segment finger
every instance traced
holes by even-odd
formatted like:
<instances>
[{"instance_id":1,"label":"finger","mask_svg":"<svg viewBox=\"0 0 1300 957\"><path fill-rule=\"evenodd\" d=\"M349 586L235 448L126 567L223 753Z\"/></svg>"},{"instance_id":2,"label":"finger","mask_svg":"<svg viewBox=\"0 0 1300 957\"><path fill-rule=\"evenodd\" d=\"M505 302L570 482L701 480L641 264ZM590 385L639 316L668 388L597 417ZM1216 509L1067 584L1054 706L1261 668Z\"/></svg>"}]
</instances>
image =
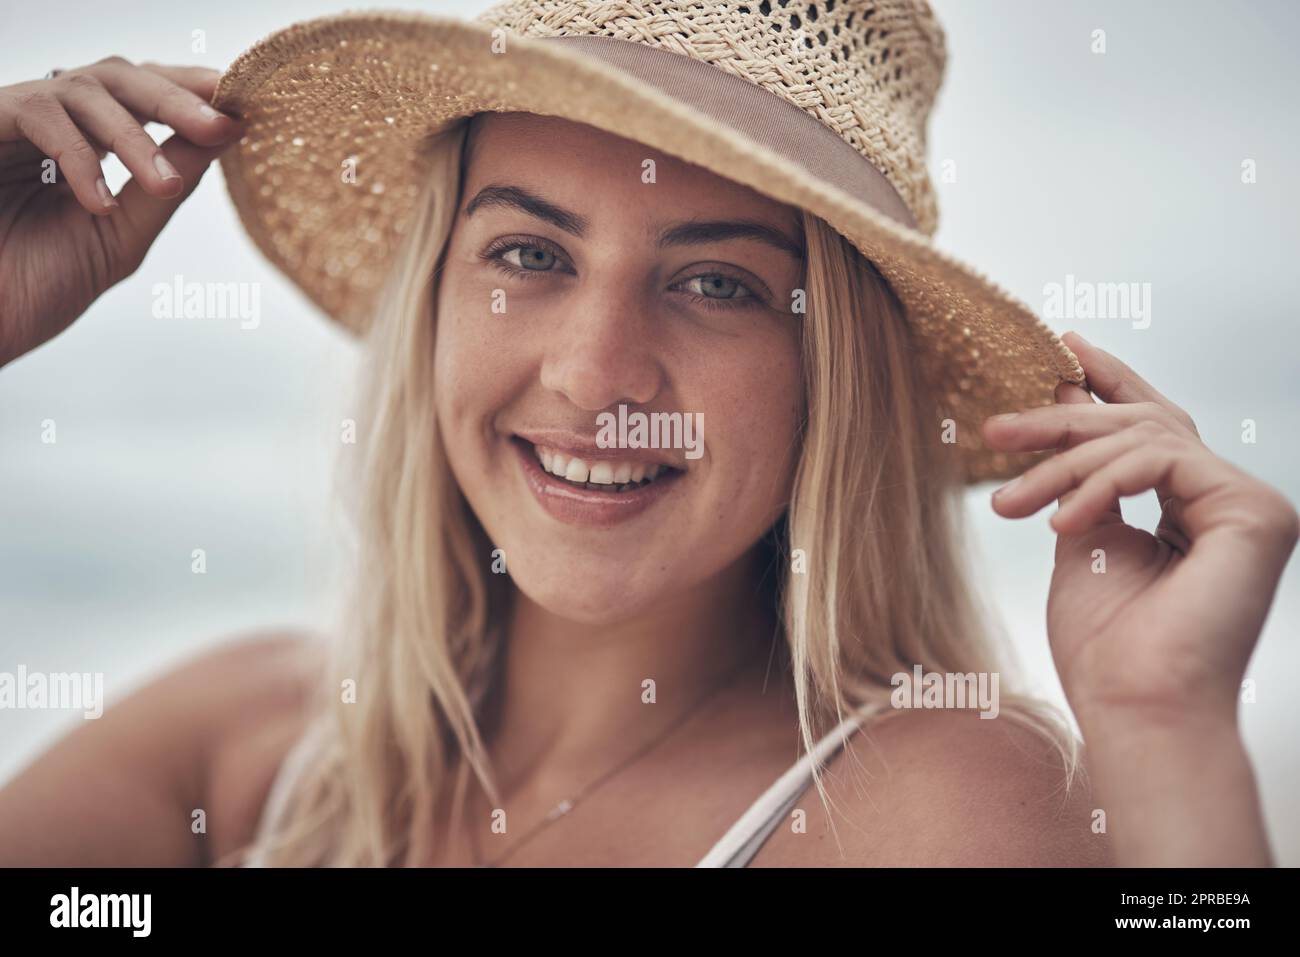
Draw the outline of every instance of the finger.
<instances>
[{"instance_id":1,"label":"finger","mask_svg":"<svg viewBox=\"0 0 1300 957\"><path fill-rule=\"evenodd\" d=\"M1071 331L1062 336L1062 340L1075 353L1084 369L1086 378L1094 393L1106 403L1126 403L1149 402L1162 406L1194 433L1198 434L1190 415L1162 394L1117 357L1091 344L1076 332Z\"/></svg>"},{"instance_id":2,"label":"finger","mask_svg":"<svg viewBox=\"0 0 1300 957\"><path fill-rule=\"evenodd\" d=\"M166 125L185 138L198 145L213 146L230 141L239 133L239 126L233 119L214 109L204 98L155 71L135 67L120 58L111 58L90 68L115 98L126 108L136 114Z\"/></svg>"},{"instance_id":3,"label":"finger","mask_svg":"<svg viewBox=\"0 0 1300 957\"><path fill-rule=\"evenodd\" d=\"M57 170L52 178L46 174L42 164L52 162L44 152L24 138L7 142L0 142L0 190L30 187L34 179L38 181L43 190L61 197L66 195L81 208L74 192L66 176ZM90 137L86 137L100 161L107 155Z\"/></svg>"},{"instance_id":4,"label":"finger","mask_svg":"<svg viewBox=\"0 0 1300 957\"><path fill-rule=\"evenodd\" d=\"M1059 409L1066 407L1072 407L1077 411L1080 405L1099 410L1108 408L1097 403L1085 389L1073 383L1063 382L1058 384L1054 395L1058 405L1044 408ZM1058 436L1057 448L1059 452L1072 447L1080 441L1069 428L1068 421L1063 435ZM1117 499L1110 508L1115 520L1122 521L1122 513ZM1074 493L1073 489L1058 497L1058 507L1065 504ZM1125 406L1118 406L1117 409L1121 409Z\"/></svg>"},{"instance_id":5,"label":"finger","mask_svg":"<svg viewBox=\"0 0 1300 957\"><path fill-rule=\"evenodd\" d=\"M1007 518L1028 517L1071 490L1080 487L1093 472L1131 449L1154 441L1157 435L1173 435L1157 426L1144 423L1105 437L1081 444L1034 466L1018 478L994 491L993 504L995 511Z\"/></svg>"},{"instance_id":6,"label":"finger","mask_svg":"<svg viewBox=\"0 0 1300 957\"><path fill-rule=\"evenodd\" d=\"M139 64L139 68L159 75L188 90L206 102L211 101L221 75L220 71L206 67L165 65L149 62Z\"/></svg>"},{"instance_id":7,"label":"finger","mask_svg":"<svg viewBox=\"0 0 1300 957\"><path fill-rule=\"evenodd\" d=\"M1067 448L1119 431L1143 421L1153 421L1164 425L1172 431L1195 435L1164 407L1148 402L1109 405L1095 402L1084 389L1070 383L1063 383L1057 387L1058 404L1037 407L1011 414L1011 418L991 417L982 424L981 431L987 445L999 451L1022 452ZM1062 395L1072 396L1068 402L1060 401Z\"/></svg>"},{"instance_id":8,"label":"finger","mask_svg":"<svg viewBox=\"0 0 1300 957\"><path fill-rule=\"evenodd\" d=\"M1232 479L1232 471L1225 463L1198 443L1171 437L1160 441L1143 442L1091 472L1078 488L1078 493L1068 505L1052 516L1051 525L1061 535L1078 535L1094 526L1103 514L1109 501L1118 497L1133 495L1164 486L1179 489L1180 497L1191 502ZM1195 540L1195 529L1184 529L1188 539Z\"/></svg>"},{"instance_id":9,"label":"finger","mask_svg":"<svg viewBox=\"0 0 1300 957\"><path fill-rule=\"evenodd\" d=\"M25 138L46 156L54 160L79 203L94 215L108 215L117 205L104 179L98 156L53 93L39 91L14 98L14 102L0 104L0 139Z\"/></svg>"},{"instance_id":10,"label":"finger","mask_svg":"<svg viewBox=\"0 0 1300 957\"><path fill-rule=\"evenodd\" d=\"M27 167L38 163L47 156L44 152L24 138L7 142L0 142L0 185L9 185L17 181L14 175L14 169L20 170L19 177L28 175ZM87 141L95 150L100 161L107 155L108 150L82 131Z\"/></svg>"},{"instance_id":11,"label":"finger","mask_svg":"<svg viewBox=\"0 0 1300 957\"><path fill-rule=\"evenodd\" d=\"M61 100L69 114L85 134L95 142L107 146L120 160L145 190L159 196L173 196L183 188L180 175L168 162L155 142L123 106L110 95L100 80L89 74L76 74L63 88Z\"/></svg>"},{"instance_id":12,"label":"finger","mask_svg":"<svg viewBox=\"0 0 1300 957\"><path fill-rule=\"evenodd\" d=\"M1182 501L1174 496L1161 503L1161 516L1154 533L1156 537L1164 541L1182 554L1186 554L1190 547L1190 542L1185 533L1182 517Z\"/></svg>"},{"instance_id":13,"label":"finger","mask_svg":"<svg viewBox=\"0 0 1300 957\"><path fill-rule=\"evenodd\" d=\"M125 185L118 196L122 212L113 219L115 230L115 253L130 271L138 266L153 241L179 206L192 192L211 163L227 146L198 146L178 135L173 135L162 144L161 150L182 178L182 189L178 194L164 197L150 194L134 178Z\"/></svg>"}]
</instances>

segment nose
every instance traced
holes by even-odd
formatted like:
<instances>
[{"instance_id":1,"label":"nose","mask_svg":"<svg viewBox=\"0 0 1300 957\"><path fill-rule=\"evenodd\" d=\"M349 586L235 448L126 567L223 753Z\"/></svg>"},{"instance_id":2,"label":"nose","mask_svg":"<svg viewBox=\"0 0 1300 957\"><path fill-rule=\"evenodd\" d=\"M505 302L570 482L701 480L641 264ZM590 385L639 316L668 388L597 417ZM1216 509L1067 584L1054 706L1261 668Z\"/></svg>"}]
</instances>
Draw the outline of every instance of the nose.
<instances>
[{"instance_id":1,"label":"nose","mask_svg":"<svg viewBox=\"0 0 1300 957\"><path fill-rule=\"evenodd\" d=\"M541 370L542 387L565 395L576 407L596 412L619 403L649 404L664 385L664 371L657 355L652 317L637 290L608 283L591 283L590 287L571 296L565 306L569 311L556 325L557 332L548 344Z\"/></svg>"}]
</instances>

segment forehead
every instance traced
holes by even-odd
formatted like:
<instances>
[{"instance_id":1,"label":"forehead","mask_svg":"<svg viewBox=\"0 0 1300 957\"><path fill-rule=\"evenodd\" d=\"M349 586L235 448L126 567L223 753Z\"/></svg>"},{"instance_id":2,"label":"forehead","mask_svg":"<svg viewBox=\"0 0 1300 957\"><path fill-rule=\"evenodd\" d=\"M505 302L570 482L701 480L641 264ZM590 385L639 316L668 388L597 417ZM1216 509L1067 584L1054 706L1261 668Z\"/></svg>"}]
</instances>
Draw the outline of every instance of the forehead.
<instances>
[{"instance_id":1,"label":"forehead","mask_svg":"<svg viewBox=\"0 0 1300 957\"><path fill-rule=\"evenodd\" d=\"M800 218L797 209L739 183L637 141L559 117L522 113L485 113L474 117L466 147L464 195L469 196L480 186L510 176L515 180L525 179L541 191L585 200L588 205L599 197L618 204L640 200L659 209L695 215L738 214L761 217L797 230ZM654 181L645 181L646 160L654 160Z\"/></svg>"}]
</instances>

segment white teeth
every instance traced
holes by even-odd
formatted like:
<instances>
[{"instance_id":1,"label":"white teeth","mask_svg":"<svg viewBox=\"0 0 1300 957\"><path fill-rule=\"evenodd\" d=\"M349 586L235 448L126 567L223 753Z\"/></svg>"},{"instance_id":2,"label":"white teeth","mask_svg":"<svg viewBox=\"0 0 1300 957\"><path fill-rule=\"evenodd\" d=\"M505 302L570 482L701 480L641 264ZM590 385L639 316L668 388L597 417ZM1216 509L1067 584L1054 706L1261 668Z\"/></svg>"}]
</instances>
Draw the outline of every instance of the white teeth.
<instances>
[{"instance_id":1,"label":"white teeth","mask_svg":"<svg viewBox=\"0 0 1300 957\"><path fill-rule=\"evenodd\" d=\"M573 483L611 486L617 489L630 484L634 485L644 480L652 481L668 470L666 466L642 463L599 461L591 465L579 457L571 457L553 449L534 445L535 455L545 471Z\"/></svg>"}]
</instances>

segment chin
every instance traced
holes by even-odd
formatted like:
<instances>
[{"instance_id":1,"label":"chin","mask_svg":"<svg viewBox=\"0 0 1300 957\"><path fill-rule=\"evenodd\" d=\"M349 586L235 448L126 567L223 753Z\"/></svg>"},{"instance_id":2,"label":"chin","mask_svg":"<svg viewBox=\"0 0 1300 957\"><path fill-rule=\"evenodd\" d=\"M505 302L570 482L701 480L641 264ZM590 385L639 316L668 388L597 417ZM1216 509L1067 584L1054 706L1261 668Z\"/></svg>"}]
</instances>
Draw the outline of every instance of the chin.
<instances>
[{"instance_id":1,"label":"chin","mask_svg":"<svg viewBox=\"0 0 1300 957\"><path fill-rule=\"evenodd\" d=\"M594 557L569 559L542 555L540 565L525 560L508 568L514 584L528 599L557 617L587 626L616 625L671 599L680 589L668 580L648 581L635 568L614 564ZM661 561L652 563L643 558L636 564L656 568L667 563Z\"/></svg>"}]
</instances>

